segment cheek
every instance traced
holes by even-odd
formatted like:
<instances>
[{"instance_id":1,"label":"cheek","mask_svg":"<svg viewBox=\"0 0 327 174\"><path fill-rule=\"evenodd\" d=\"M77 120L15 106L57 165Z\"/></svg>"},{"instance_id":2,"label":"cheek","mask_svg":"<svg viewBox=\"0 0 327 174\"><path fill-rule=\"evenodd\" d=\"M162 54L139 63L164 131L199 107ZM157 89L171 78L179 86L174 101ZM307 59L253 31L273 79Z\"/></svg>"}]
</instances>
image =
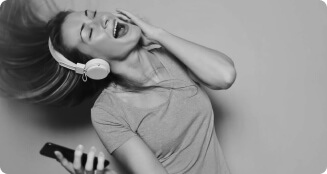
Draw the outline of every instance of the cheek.
<instances>
[{"instance_id":1,"label":"cheek","mask_svg":"<svg viewBox=\"0 0 327 174\"><path fill-rule=\"evenodd\" d=\"M99 38L98 42L94 43L93 48L97 55L104 57L113 57L111 58L118 57L124 57L128 53L134 48L135 48L139 41L141 37L142 33L140 28L136 26L133 26L133 34L132 32L130 38L119 41L117 40L109 39L108 37L102 36L98 36Z\"/></svg>"},{"instance_id":2,"label":"cheek","mask_svg":"<svg viewBox=\"0 0 327 174\"><path fill-rule=\"evenodd\" d=\"M98 49L97 49L102 56L108 58L123 58L131 49L132 48L127 45L129 44L116 42L115 43L111 42L112 43L102 44L101 46L99 45Z\"/></svg>"},{"instance_id":3,"label":"cheek","mask_svg":"<svg viewBox=\"0 0 327 174\"><path fill-rule=\"evenodd\" d=\"M129 42L128 45L130 45L132 47L134 46L135 47L138 43L141 38L142 34L141 29L139 27L135 26L133 28L133 33L131 33L131 37L130 38L128 41Z\"/></svg>"},{"instance_id":4,"label":"cheek","mask_svg":"<svg viewBox=\"0 0 327 174\"><path fill-rule=\"evenodd\" d=\"M136 35L137 39L140 39L142 35L141 29L140 28L136 26Z\"/></svg>"}]
</instances>

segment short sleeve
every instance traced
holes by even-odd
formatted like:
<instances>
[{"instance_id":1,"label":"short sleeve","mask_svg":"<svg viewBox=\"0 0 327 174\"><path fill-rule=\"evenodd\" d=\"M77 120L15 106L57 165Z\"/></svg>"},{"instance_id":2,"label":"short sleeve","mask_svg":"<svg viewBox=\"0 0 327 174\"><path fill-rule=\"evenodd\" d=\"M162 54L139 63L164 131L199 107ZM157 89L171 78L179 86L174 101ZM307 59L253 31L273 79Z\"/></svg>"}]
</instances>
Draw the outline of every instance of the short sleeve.
<instances>
[{"instance_id":1,"label":"short sleeve","mask_svg":"<svg viewBox=\"0 0 327 174\"><path fill-rule=\"evenodd\" d=\"M159 47L161 48L155 48L150 51L155 54L156 54L159 59L164 65L165 67L173 77L173 78L183 82L184 83L179 83L183 86L186 84L192 86L198 85L198 83L192 79L190 75L189 74L189 68L181 61L164 47Z\"/></svg>"},{"instance_id":2,"label":"short sleeve","mask_svg":"<svg viewBox=\"0 0 327 174\"><path fill-rule=\"evenodd\" d=\"M99 137L103 144L109 152L110 154L132 137L137 136L137 134L131 130L131 129L127 123L122 119L112 113L110 113L106 110L100 107L93 107L91 110L91 118L93 126L95 129Z\"/></svg>"}]
</instances>

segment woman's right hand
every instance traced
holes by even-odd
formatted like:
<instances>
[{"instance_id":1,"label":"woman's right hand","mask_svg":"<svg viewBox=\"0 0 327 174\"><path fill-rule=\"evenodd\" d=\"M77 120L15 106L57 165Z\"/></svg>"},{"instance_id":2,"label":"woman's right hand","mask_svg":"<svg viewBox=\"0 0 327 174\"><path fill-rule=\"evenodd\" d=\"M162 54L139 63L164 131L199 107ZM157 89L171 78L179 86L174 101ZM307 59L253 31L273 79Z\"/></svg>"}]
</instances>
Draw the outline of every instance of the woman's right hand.
<instances>
[{"instance_id":1,"label":"woman's right hand","mask_svg":"<svg viewBox=\"0 0 327 174\"><path fill-rule=\"evenodd\" d=\"M145 20L141 18L128 11L120 9L116 9L117 13L114 15L116 16L121 20L125 21L125 22L133 24L139 27L141 27L140 28L142 32L141 43L142 41L143 46L148 46L154 44L159 44L157 40L158 40L159 32L160 34L163 30L160 28L150 24L144 21Z\"/></svg>"},{"instance_id":2,"label":"woman's right hand","mask_svg":"<svg viewBox=\"0 0 327 174\"><path fill-rule=\"evenodd\" d=\"M87 161L85 165L85 168L83 167L81 162L83 151L83 147L84 146L80 145L76 147L74 155L74 159L73 163L69 162L59 151L55 151L55 155L56 155L58 160L61 164L69 173L74 174L94 174L96 171L96 174L118 174L114 171L109 169L104 169L104 162L105 160L104 155L101 151L98 156L98 160L97 169L93 171L93 162L96 150L95 147L91 147L89 152L87 156Z\"/></svg>"}]
</instances>

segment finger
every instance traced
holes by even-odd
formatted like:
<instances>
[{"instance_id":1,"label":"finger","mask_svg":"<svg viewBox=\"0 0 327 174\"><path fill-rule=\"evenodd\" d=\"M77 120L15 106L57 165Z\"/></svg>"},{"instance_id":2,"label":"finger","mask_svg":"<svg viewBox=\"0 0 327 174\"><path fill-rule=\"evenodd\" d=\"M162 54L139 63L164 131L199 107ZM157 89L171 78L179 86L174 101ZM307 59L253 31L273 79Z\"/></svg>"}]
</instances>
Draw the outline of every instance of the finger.
<instances>
[{"instance_id":1,"label":"finger","mask_svg":"<svg viewBox=\"0 0 327 174\"><path fill-rule=\"evenodd\" d=\"M117 13L113 15L115 15L116 16L120 19L126 22L131 22L131 21L128 17L118 13Z\"/></svg>"},{"instance_id":2,"label":"finger","mask_svg":"<svg viewBox=\"0 0 327 174\"><path fill-rule=\"evenodd\" d=\"M125 13L121 11L117 11L117 13L113 14L116 16L125 20L131 21L131 18L127 15L125 14L128 13L127 11L125 11L126 13ZM144 22L147 22L147 20L145 19L146 18L139 15L133 15L133 14L129 12L129 14L132 16L134 16L134 18L138 18L140 20Z\"/></svg>"},{"instance_id":3,"label":"finger","mask_svg":"<svg viewBox=\"0 0 327 174\"><path fill-rule=\"evenodd\" d=\"M120 14L124 15L125 16L130 19L135 20L137 20L138 17L133 14L132 13L122 9L116 9L117 13Z\"/></svg>"},{"instance_id":4,"label":"finger","mask_svg":"<svg viewBox=\"0 0 327 174\"><path fill-rule=\"evenodd\" d=\"M60 164L67 170L72 173L74 172L72 164L65 158L64 157L61 152L57 151L54 152Z\"/></svg>"},{"instance_id":5,"label":"finger","mask_svg":"<svg viewBox=\"0 0 327 174\"><path fill-rule=\"evenodd\" d=\"M97 170L97 174L103 174L104 164L104 156L103 152L100 152L98 156L98 161Z\"/></svg>"},{"instance_id":6,"label":"finger","mask_svg":"<svg viewBox=\"0 0 327 174\"><path fill-rule=\"evenodd\" d=\"M78 173L83 173L82 165L81 164L81 159L83 152L83 147L84 146L80 145L75 149L74 156L74 160L73 165L75 172L75 173L80 174Z\"/></svg>"},{"instance_id":7,"label":"finger","mask_svg":"<svg viewBox=\"0 0 327 174\"><path fill-rule=\"evenodd\" d=\"M128 17L129 18L133 18L134 16L132 13L122 9L118 8L116 10L117 12L122 14Z\"/></svg>"},{"instance_id":8,"label":"finger","mask_svg":"<svg viewBox=\"0 0 327 174\"><path fill-rule=\"evenodd\" d=\"M133 22L140 27L141 27L141 28L146 26L145 22L141 20L141 19L137 17L133 14L132 13L125 10L120 9L116 9L117 12L122 14L126 16L131 19L132 23Z\"/></svg>"},{"instance_id":9,"label":"finger","mask_svg":"<svg viewBox=\"0 0 327 174\"><path fill-rule=\"evenodd\" d=\"M90 150L87 156L87 161L85 166L85 170L86 174L92 174L93 172L93 163L96 149L93 145L90 149Z\"/></svg>"}]
</instances>

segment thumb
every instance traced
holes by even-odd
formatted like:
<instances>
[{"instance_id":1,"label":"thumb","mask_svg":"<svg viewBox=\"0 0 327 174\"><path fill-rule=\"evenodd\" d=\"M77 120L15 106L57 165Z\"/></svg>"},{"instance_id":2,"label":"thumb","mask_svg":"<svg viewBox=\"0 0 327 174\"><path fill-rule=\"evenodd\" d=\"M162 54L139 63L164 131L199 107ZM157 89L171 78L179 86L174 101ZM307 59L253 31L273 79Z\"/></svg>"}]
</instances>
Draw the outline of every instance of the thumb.
<instances>
[{"instance_id":1,"label":"thumb","mask_svg":"<svg viewBox=\"0 0 327 174\"><path fill-rule=\"evenodd\" d=\"M142 39L141 37L142 46L147 46L151 45L151 42L148 38L147 40L147 36L146 38L142 33L142 37L141 35Z\"/></svg>"}]
</instances>

